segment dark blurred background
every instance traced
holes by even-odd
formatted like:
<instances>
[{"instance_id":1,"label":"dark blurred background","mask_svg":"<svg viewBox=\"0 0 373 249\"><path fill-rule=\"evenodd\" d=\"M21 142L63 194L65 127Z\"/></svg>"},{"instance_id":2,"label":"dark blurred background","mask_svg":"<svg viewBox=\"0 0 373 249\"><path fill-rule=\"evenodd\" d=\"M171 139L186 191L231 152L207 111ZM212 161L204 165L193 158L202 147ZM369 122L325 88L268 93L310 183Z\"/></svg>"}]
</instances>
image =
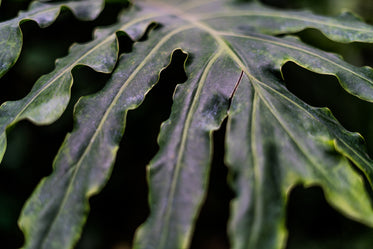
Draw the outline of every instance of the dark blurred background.
<instances>
[{"instance_id":1,"label":"dark blurred background","mask_svg":"<svg viewBox=\"0 0 373 249\"><path fill-rule=\"evenodd\" d=\"M82 249L125 249L130 248L135 229L145 220L149 212L147 204L147 187L145 177L145 169L147 164L157 151L158 147L156 140L160 125L169 115L173 90L176 84L187 80L183 68L184 55L177 51L170 67L162 72L159 84L152 89L143 104L137 109L128 113L127 124L124 137L121 143L112 177L102 192L90 199L91 211L81 239L75 248ZM52 125L38 127L24 120L8 131L8 145L4 160L0 166L0 248L8 249L21 247L23 243L23 236L17 225L17 220L23 205L41 178L51 174L53 160L67 132L71 131L73 107L79 97L96 92L103 87L109 75L97 73L85 66L73 70L74 82L71 101L64 115ZM33 22L24 22L21 26L24 37L24 46L20 57L15 65L0 81L0 102L19 99L26 95L39 77L53 69L55 60L66 55L70 46L75 42L81 43L91 40L94 27L114 24L120 10L126 6L123 0L110 0L97 20L89 22L78 21L68 10L64 10L53 25L47 28L41 29ZM346 218L337 212L326 203L322 190L318 187L305 188L298 186L291 192L287 209L287 226L289 233L288 249L369 249L373 247L373 229L367 227ZM312 106L328 106L336 117L348 130L360 132L366 139L368 151L373 156L373 105L347 94L339 85L335 77L315 74L299 67L293 63L288 63L283 66L283 73L288 89ZM214 133L214 155L208 196L198 221L191 248L217 249L230 248L226 233L226 226L229 210L229 202L234 196L226 183L227 171L223 161L225 122L221 129ZM319 14L335 15L345 8L349 8L372 24L373 2L361 0L262 0L266 4L280 8L308 8ZM355 43L351 44L341 44L330 41L317 30L308 29L297 34L304 42L328 51L339 53L350 63L360 66L364 65L373 66L373 45ZM31 0L3 0L0 7L0 22L16 16L19 10L26 9ZM132 44L130 40L124 36L120 38L121 52L130 52Z\"/></svg>"}]
</instances>

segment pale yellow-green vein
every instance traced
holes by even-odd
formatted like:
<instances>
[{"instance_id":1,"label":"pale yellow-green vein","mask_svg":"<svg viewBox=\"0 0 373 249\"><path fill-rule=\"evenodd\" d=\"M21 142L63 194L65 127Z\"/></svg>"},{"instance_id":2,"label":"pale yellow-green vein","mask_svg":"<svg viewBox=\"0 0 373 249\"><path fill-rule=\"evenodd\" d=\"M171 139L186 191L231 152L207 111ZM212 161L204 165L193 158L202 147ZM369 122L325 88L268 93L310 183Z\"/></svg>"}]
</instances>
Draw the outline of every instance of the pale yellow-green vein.
<instances>
[{"instance_id":1,"label":"pale yellow-green vein","mask_svg":"<svg viewBox=\"0 0 373 249\"><path fill-rule=\"evenodd\" d=\"M262 193L262 185L261 183L262 177L261 171L257 157L256 129L256 125L257 117L256 118L258 103L258 95L256 90L254 88L254 95L252 103L251 120L251 127L250 131L251 135L251 148L252 158L252 162L254 177L255 199L256 199L255 204L253 227L251 231L250 236L248 248L255 246L257 240L259 235L260 228L262 225L263 207L261 199Z\"/></svg>"},{"instance_id":2,"label":"pale yellow-green vein","mask_svg":"<svg viewBox=\"0 0 373 249\"><path fill-rule=\"evenodd\" d=\"M178 152L176 165L173 171L171 186L167 201L167 207L171 207L173 202L176 190L176 186L179 181L178 180L182 166L183 155L185 152L185 147L187 140L189 131L195 111L205 82L209 71L218 58L222 55L222 50L218 50L214 56L208 61L208 63L204 69L202 74L199 80L197 90L193 98L192 104L188 112L183 129L180 145ZM163 248L166 241L166 235L169 229L169 222L171 213L171 209L167 209L165 215L164 214L165 224L162 230L162 237L158 248Z\"/></svg>"}]
</instances>

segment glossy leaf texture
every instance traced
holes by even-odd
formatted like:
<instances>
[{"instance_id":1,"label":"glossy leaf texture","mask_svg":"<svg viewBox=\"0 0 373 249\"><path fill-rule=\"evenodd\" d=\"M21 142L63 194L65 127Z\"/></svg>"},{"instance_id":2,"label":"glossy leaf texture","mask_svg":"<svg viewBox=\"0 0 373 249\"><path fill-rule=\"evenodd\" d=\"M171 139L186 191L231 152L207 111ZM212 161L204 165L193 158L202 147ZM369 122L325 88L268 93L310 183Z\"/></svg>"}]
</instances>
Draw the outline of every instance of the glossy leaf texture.
<instances>
[{"instance_id":1,"label":"glossy leaf texture","mask_svg":"<svg viewBox=\"0 0 373 249\"><path fill-rule=\"evenodd\" d=\"M336 42L373 42L373 28L347 12L336 18L318 16L306 11L282 11L265 7L256 3L243 3L219 0L211 1L134 1L130 11L124 13L116 25L98 30L92 42L72 47L69 55L57 62L55 71L39 79L31 93L23 100L4 103L0 109L0 123L3 127L0 143L5 151L5 128L25 118L40 124L52 122L60 116L69 101L71 82L71 70L75 65L84 64L102 72L110 72L116 61L117 48L115 35L118 31L125 32L135 41L142 36L150 24L157 23L159 27L149 32L147 40L135 43L133 51L122 56L111 78L103 90L93 95L84 97L76 104L74 129L66 138L54 162L54 172L42 181L24 207L19 223L26 236L25 248L72 248L78 238L89 210L88 199L102 188L108 180L125 126L126 113L140 104L146 94L157 81L158 76L175 49L180 49L189 55L185 65L188 80L176 87L170 118L162 125L158 140L160 149L148 167L150 214L147 220L137 231L133 248L186 248L190 246L193 230L207 192L212 152L212 133L228 118L225 159L231 176L229 182L236 194L231 211L229 234L232 248L248 248L259 249L283 248L286 242L285 207L288 193L295 184L320 185L330 203L344 214L369 226L373 226L373 210L361 176L353 170L350 159L362 172L373 187L373 163L365 151L363 139L358 134L347 131L339 124L328 109L311 107L289 92L280 77L281 67L290 60L314 72L336 76L346 91L362 99L373 102L373 72L371 68L350 65L338 56L312 47L289 35L309 27L317 29ZM83 56L98 47L95 57Z\"/></svg>"}]
</instances>

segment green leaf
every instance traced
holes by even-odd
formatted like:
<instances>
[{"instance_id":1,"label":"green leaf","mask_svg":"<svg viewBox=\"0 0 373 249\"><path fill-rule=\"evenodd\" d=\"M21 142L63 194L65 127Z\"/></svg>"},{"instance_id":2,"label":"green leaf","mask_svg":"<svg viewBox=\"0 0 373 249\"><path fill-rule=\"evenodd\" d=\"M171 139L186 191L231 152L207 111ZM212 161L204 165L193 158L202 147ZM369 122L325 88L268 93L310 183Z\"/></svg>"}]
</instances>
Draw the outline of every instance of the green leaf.
<instances>
[{"instance_id":1,"label":"green leaf","mask_svg":"<svg viewBox=\"0 0 373 249\"><path fill-rule=\"evenodd\" d=\"M160 57L153 51L157 51L151 43L137 45L132 54L123 56L119 62L118 66L104 89L95 95L81 98L77 104L75 110L76 119L74 129L66 138L54 162L55 171L52 175L42 181L24 209L20 221L20 225L25 234L27 243L24 248L71 248L78 238L88 210L88 198L100 190L109 177L121 137L124 131L126 113L139 105L152 85L156 83L158 75L154 73L148 81L143 82L143 75L154 72L153 67L162 68L167 61L167 57Z\"/></svg>"},{"instance_id":2,"label":"green leaf","mask_svg":"<svg viewBox=\"0 0 373 249\"><path fill-rule=\"evenodd\" d=\"M21 11L18 16L10 20L0 23L0 78L14 65L18 58L22 47L22 33L19 25L25 21L32 20L36 22L40 27L44 28L52 24L58 16L62 8L69 8L74 13L76 17L82 20L92 20L96 18L102 10L104 6L104 0L80 0L78 1L70 1L63 3L43 3L36 1L32 2L29 9L26 11Z\"/></svg>"},{"instance_id":3,"label":"green leaf","mask_svg":"<svg viewBox=\"0 0 373 249\"><path fill-rule=\"evenodd\" d=\"M71 47L68 55L61 59L57 60L55 69L50 73L39 78L28 95L20 100L5 102L0 107L0 162L6 150L6 130L21 120L27 119L39 125L52 123L61 116L68 104L70 99L70 92L73 82L71 72L73 68L80 65L84 65L90 67L96 71L106 73L110 73L113 69L117 60L118 52L118 43L116 33L122 30L127 30L127 34L134 40L138 40L143 35L144 31L148 24L148 21L144 23L141 19L130 22L131 18L132 12L128 11L125 16L122 16L121 20L124 24L120 23L116 25L98 29L95 31L93 40L84 44L75 44Z\"/></svg>"},{"instance_id":4,"label":"green leaf","mask_svg":"<svg viewBox=\"0 0 373 249\"><path fill-rule=\"evenodd\" d=\"M116 30L122 30L135 40L141 37L150 23L159 24L157 29L151 31L147 40L135 44L133 51L123 56L111 78L103 90L91 96L84 97L76 104L74 130L66 138L54 162L54 172L40 183L24 208L19 223L26 236L26 248L71 248L77 240L89 210L88 199L102 188L108 179L125 126L126 113L140 104L146 94L156 82L160 71L165 65L170 54L176 49L181 49L188 54L185 69L189 80L176 88L170 118L162 125L159 137L159 151L149 164L149 197L151 214L135 235L134 248L189 248L196 221L206 195L212 154L212 133L219 128L223 120L228 117L228 125L225 157L231 178L229 182L237 194L232 206L229 230L232 248L283 248L286 241L285 216L284 212L288 193L294 185L301 183L307 186L320 185L324 190L327 200L343 214L373 227L373 212L370 199L364 188L362 176L353 170L347 159L351 160L363 173L373 187L373 163L365 151L360 135L346 131L336 120L328 109L311 107L291 94L278 76L284 63L291 61L314 72L336 76L344 89L359 98L373 102L373 70L367 67L359 68L346 63L341 57L313 48L290 36L278 37L273 35L291 34L309 27L317 28L331 39L341 42L373 42L373 28L349 14L336 18L321 17L305 11L280 11L253 4L217 1L161 1L135 2L133 9L105 34L113 40ZM0 142L0 152L5 150L5 128L24 117L39 123L52 122L60 115L68 102L71 80L51 86L52 95L43 90L44 97L25 100L29 109L24 112L16 106L24 100L3 104L0 122L4 126ZM81 57L72 50L69 55L57 64L56 70L69 76L72 68L79 63ZM93 59L83 63L99 71L111 71L111 65L99 70ZM45 111L44 101L56 104L51 112ZM111 45L110 62L116 61ZM38 80L47 84L48 75ZM34 89L43 89L37 82ZM11 118L4 115L14 112ZM41 91L31 90L31 95ZM78 47L90 47L89 43Z\"/></svg>"},{"instance_id":5,"label":"green leaf","mask_svg":"<svg viewBox=\"0 0 373 249\"><path fill-rule=\"evenodd\" d=\"M41 77L34 85L30 93L21 100L5 102L0 108L0 131L2 135L0 139L1 151L5 152L6 142L6 138L5 133L7 128L24 119L28 119L38 124L47 124L55 121L63 112L67 106L70 98L70 91L73 81L71 72L74 67L78 65L85 65L90 67L97 71L107 73L111 72L116 62L118 50L118 46L115 34L109 37L107 31L103 30L98 30L94 33L96 39L89 43L80 45L75 44L71 48L68 56L57 61L55 69L50 73ZM1 159L4 153L0 153Z\"/></svg>"},{"instance_id":6,"label":"green leaf","mask_svg":"<svg viewBox=\"0 0 373 249\"><path fill-rule=\"evenodd\" d=\"M222 7L216 6L215 2L211 2L207 8L203 8L198 19L208 26L217 30L222 30L236 33L237 34L244 34L252 32L258 32L268 34L275 34L294 33L302 30L306 28L314 28L318 29L330 39L341 42L362 41L367 42L372 41L373 35L371 26L361 22L360 19L348 12L342 13L339 17L335 18L324 17L315 15L308 11L282 11L266 8L258 4L247 4L245 9L242 6L243 4L222 5ZM213 12L210 12L209 9L217 9Z\"/></svg>"},{"instance_id":7,"label":"green leaf","mask_svg":"<svg viewBox=\"0 0 373 249\"><path fill-rule=\"evenodd\" d=\"M242 70L244 75L242 84L251 84L245 89L239 87L233 98L232 112L237 106L255 102L263 111L255 110L255 120L270 111L285 132L275 136L263 125L275 123L264 116L259 126L263 130L263 141L275 137L282 151L271 145L270 155L259 154L263 149L257 149L259 156L251 149L252 145L265 146L244 121L253 114L247 110L234 121L247 126L236 132L234 139L228 132L227 155L227 164L239 175L232 184L238 194L232 214L231 237L233 248L282 248L285 242L284 211L286 195L291 187L301 182L308 184L318 184L323 187L330 202L347 215L373 226L372 210L369 197L365 192L361 177L352 170L346 159L351 158L365 173L372 183L372 162L358 145L356 136L349 134L324 110L317 112L307 119L309 106L305 105L299 112L300 101L293 97L278 79L274 80L273 72L280 71L282 65L288 61L293 61L306 68L319 73L336 75L345 89L358 97L372 101L372 69L358 68L350 65L334 55L323 52L305 45L293 38L277 38L257 32L270 33L296 32L307 27L317 27L333 39L343 42L364 39L371 42L371 37L361 37L361 27L367 30L363 35L372 35L372 28L362 23L359 27L355 18L338 25L332 19L318 18L305 12L278 12L253 5L234 6L238 14L224 5L220 6L216 2L209 4L177 9L164 4L152 6L155 12L165 12L165 16L154 20L169 28L169 16L178 16L182 23L173 30L178 33L169 38L174 45L187 51L193 56L192 63L187 68L189 80L175 91L173 108L170 118L163 126L159 137L160 151L149 166L150 203L151 213L145 224L138 230L134 248L188 248L194 224L206 193L211 152L211 132L217 129L225 116L231 94ZM347 145L350 150L338 155L333 142ZM251 152L256 160L231 161L231 157L237 160L241 154L248 156ZM289 148L284 142L287 138L298 154L286 156ZM272 167L264 173L253 173L261 164ZM286 170L285 181L277 173L281 163ZM280 104L284 106L281 111L271 110ZM286 158L285 163L276 161L274 157ZM208 15L213 7L217 6L218 12ZM315 124L315 120L323 119L329 117L326 121ZM242 22L251 28L242 29ZM237 165L245 169L240 171L236 170ZM256 185L263 186L258 191ZM280 191L279 185L285 190ZM301 133L311 134L306 136Z\"/></svg>"},{"instance_id":8,"label":"green leaf","mask_svg":"<svg viewBox=\"0 0 373 249\"><path fill-rule=\"evenodd\" d=\"M230 234L233 239L233 248L282 248L286 238L285 219L285 209L287 196L292 187L300 183L307 186L314 185L321 185L329 202L341 211L350 217L372 226L373 222L372 210L369 197L365 193L364 185L362 180L351 167L344 154L358 164L360 159L365 161L367 172L371 172L372 161L357 147L363 143L360 136L346 131L340 127L328 109L322 108L312 108L290 94L276 78L266 75L260 80L251 75L243 77L230 109L227 137L227 156L226 161L231 169L231 176L230 183L238 195L233 202L230 229ZM341 144L349 149L336 154L336 144Z\"/></svg>"}]
</instances>

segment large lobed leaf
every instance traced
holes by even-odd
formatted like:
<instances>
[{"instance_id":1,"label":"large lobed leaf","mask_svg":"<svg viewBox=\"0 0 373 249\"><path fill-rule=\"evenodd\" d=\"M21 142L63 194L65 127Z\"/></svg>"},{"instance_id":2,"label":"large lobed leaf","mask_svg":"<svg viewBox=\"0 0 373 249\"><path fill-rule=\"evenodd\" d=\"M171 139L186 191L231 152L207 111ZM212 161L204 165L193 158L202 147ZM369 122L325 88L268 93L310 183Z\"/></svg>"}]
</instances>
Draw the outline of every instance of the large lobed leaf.
<instances>
[{"instance_id":1,"label":"large lobed leaf","mask_svg":"<svg viewBox=\"0 0 373 249\"><path fill-rule=\"evenodd\" d=\"M373 28L349 14L336 18L320 17L308 12L273 10L257 4L245 4L218 0L213 1L162 1L136 2L130 12L124 14L117 25L97 31L94 41L86 44L73 46L67 57L58 61L54 71L39 79L32 91L22 100L3 104L0 110L1 137L4 151L6 128L25 118L41 124L51 122L59 117L67 105L72 81L70 72L75 65L83 64L103 72L110 72L116 61L117 48L115 35L118 30L126 31L134 40L141 37L149 23L159 23L159 28L149 33L149 40L135 44L133 51L121 58L115 71L104 89L96 94L82 98L76 105L74 129L66 138L54 162L54 173L41 182L27 203L20 218L20 225L26 236L25 248L72 248L79 236L88 212L88 198L99 191L108 179L125 126L126 111L137 107L157 80L158 75L175 49L182 49L190 55L186 63L187 81L176 88L170 117L162 126L159 138L159 151L149 165L150 206L151 213L148 219L137 231L134 248L188 248L195 223L206 193L212 153L212 132L220 127L223 120L228 117L226 148L226 162L232 176L229 181L236 194L232 207L229 229L232 248L282 248L286 241L285 206L288 192L296 184L321 185L329 202L346 215L373 227L373 214L370 199L366 193L361 176L353 170L347 158L354 162L363 172L372 186L372 162L365 152L362 138L357 134L346 131L326 108L313 108L292 95L277 76L283 64L292 61L314 72L335 75L346 91L365 100L373 101L373 71L369 68L359 68L346 63L338 56L315 49L292 37L277 37L272 35L292 33L310 27L317 28L331 39L341 42L363 41L373 43Z\"/></svg>"}]
</instances>

